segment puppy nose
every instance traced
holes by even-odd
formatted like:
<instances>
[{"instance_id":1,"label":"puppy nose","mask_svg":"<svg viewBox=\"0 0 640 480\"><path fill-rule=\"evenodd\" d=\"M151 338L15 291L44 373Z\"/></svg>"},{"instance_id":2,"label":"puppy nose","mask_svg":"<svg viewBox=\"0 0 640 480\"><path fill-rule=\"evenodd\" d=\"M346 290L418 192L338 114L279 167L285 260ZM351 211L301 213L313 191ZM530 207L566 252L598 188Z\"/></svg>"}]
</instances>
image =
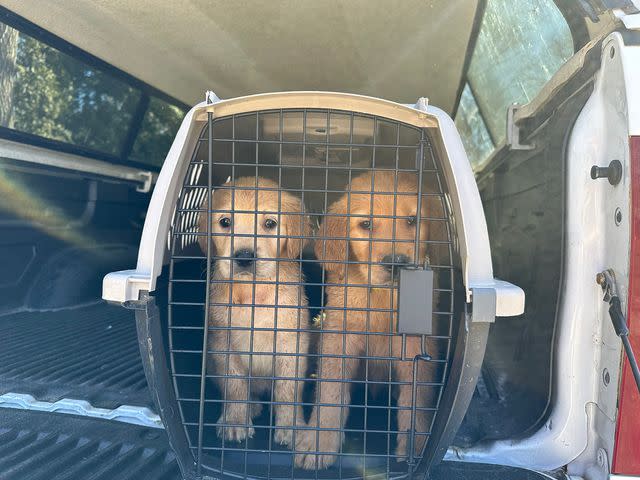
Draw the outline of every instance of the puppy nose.
<instances>
[{"instance_id":1,"label":"puppy nose","mask_svg":"<svg viewBox=\"0 0 640 480\"><path fill-rule=\"evenodd\" d=\"M389 271L393 271L395 275L397 275L401 267L409 264L410 263L408 255L400 254L392 255L390 254L383 257L382 262L384 263L384 267Z\"/></svg>"},{"instance_id":2,"label":"puppy nose","mask_svg":"<svg viewBox=\"0 0 640 480\"><path fill-rule=\"evenodd\" d=\"M236 264L241 267L246 267L250 266L255 259L255 255L253 250L245 249L235 251L234 258Z\"/></svg>"}]
</instances>

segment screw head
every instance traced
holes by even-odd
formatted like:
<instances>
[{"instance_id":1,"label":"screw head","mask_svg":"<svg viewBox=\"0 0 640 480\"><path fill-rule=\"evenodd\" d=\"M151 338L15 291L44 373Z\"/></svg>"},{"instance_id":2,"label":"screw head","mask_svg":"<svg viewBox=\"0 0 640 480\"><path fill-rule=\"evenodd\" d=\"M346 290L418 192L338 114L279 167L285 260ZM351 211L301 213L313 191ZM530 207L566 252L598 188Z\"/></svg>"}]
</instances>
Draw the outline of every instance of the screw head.
<instances>
[{"instance_id":1,"label":"screw head","mask_svg":"<svg viewBox=\"0 0 640 480\"><path fill-rule=\"evenodd\" d=\"M610 382L610 373L609 373L607 368L606 367L603 371L603 382L605 386L608 386Z\"/></svg>"},{"instance_id":2,"label":"screw head","mask_svg":"<svg viewBox=\"0 0 640 480\"><path fill-rule=\"evenodd\" d=\"M618 227L621 224L622 220L622 213L620 208L619 207L615 209L614 219L615 223Z\"/></svg>"}]
</instances>

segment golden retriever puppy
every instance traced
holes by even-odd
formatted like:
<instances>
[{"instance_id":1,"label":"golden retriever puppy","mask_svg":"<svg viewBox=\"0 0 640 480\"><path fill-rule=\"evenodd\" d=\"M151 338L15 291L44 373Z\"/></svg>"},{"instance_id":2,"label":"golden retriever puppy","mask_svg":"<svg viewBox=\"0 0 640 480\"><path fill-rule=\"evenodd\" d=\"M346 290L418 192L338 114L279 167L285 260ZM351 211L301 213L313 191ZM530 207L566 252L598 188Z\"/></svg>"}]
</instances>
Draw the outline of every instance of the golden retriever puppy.
<instances>
[{"instance_id":1,"label":"golden retriever puppy","mask_svg":"<svg viewBox=\"0 0 640 480\"><path fill-rule=\"evenodd\" d=\"M349 381L357 375L362 360L357 357L394 357L391 368L393 381L400 383L397 394L397 421L396 454L399 462L407 456L410 430L412 426L412 402L413 358L422 353L421 338L417 336L406 336L406 344L401 335L366 335L370 333L393 333L396 328L397 274L402 266L414 264L416 257L416 237L420 239L417 259L419 264L424 264L426 257L427 222L422 222L417 233L418 186L416 174L377 172L360 175L352 180L346 193L331 205L320 229L320 236L315 245L316 256L324 265L327 284L325 309L321 327L322 331L315 404L307 430L296 433L296 465L305 469L325 468L333 464L344 440L342 430L347 420L351 397ZM418 387L415 424L414 451L419 455L425 442L430 414L420 408L434 401L432 388ZM388 381L389 360L370 360L368 380ZM433 377L434 367L419 361L418 382L424 382ZM428 215L427 200L423 199L420 213L423 220Z\"/></svg>"},{"instance_id":2,"label":"golden retriever puppy","mask_svg":"<svg viewBox=\"0 0 640 480\"><path fill-rule=\"evenodd\" d=\"M301 407L295 403L302 401L303 380L306 371L309 342L308 334L296 330L308 328L308 311L299 259L306 237L310 235L310 225L300 199L278 188L275 182L261 178L243 177L215 190L211 198L211 247L215 261L210 287L210 303L207 372L214 375L224 401L217 431L218 436L231 441L240 441L253 436L252 416L259 414L260 408L248 408L252 393L270 391L272 382L264 377L276 377L273 395L275 402L275 441L292 446L292 426L305 424ZM207 215L201 214L199 220L199 232L208 232ZM201 236L200 247L207 252L206 237ZM201 208L207 209L206 199Z\"/></svg>"}]
</instances>

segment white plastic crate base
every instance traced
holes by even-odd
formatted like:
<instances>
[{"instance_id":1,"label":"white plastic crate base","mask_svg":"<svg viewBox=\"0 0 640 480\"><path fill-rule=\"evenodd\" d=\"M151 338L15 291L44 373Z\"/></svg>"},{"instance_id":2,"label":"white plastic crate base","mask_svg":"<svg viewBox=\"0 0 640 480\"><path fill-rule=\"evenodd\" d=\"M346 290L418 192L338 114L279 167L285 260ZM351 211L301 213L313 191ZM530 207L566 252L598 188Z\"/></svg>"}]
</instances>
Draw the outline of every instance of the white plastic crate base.
<instances>
[{"instance_id":1,"label":"white plastic crate base","mask_svg":"<svg viewBox=\"0 0 640 480\"><path fill-rule=\"evenodd\" d=\"M238 466L226 468L202 453L202 431L199 444L195 448L186 438L182 414L176 398L180 392L174 391L171 368L165 360L160 318L152 295L167 258L170 229L187 174L203 130L215 120L252 112L280 112L280 126L273 124L274 129L283 129L282 112L310 110L363 115L390 121L426 132L444 181L456 251L459 258L465 305L459 306L463 324L447 358L448 374L423 458L417 465L409 465L405 473L424 474L433 463L441 459L459 424L473 392L483 356L488 326L496 317L520 315L524 309L524 293L519 287L493 278L489 241L482 206L471 168L454 124L449 116L422 98L414 105L403 105L379 99L347 94L323 92L292 92L264 94L221 101L209 91L206 101L193 107L183 121L165 161L151 200L142 236L136 269L110 273L103 280L103 299L137 308L139 338L147 377L172 444L181 459L181 466L185 476L215 473L223 477L268 478L282 476L282 471L258 475L237 471ZM307 126L289 123L283 128L301 131ZM304 471L291 468L291 477L305 477ZM387 459L387 475L399 475L397 469L390 467ZM328 478L337 475L327 470ZM282 459L282 450L275 451Z\"/></svg>"}]
</instances>

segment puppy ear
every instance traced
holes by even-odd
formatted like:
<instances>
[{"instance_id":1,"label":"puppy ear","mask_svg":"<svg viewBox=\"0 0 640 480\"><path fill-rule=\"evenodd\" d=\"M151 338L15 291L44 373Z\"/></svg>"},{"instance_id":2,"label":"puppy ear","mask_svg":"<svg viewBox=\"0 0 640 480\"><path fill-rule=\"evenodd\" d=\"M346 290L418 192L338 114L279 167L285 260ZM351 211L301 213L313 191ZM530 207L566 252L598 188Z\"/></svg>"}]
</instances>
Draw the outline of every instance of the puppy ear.
<instances>
[{"instance_id":1,"label":"puppy ear","mask_svg":"<svg viewBox=\"0 0 640 480\"><path fill-rule=\"evenodd\" d=\"M281 235L285 235L280 244L281 253L285 256L292 259L299 258L304 247L311 233L311 227L309 218L305 213L304 205L301 200L297 197L288 193L284 192L281 195L281 207L280 209L283 213L282 217L284 225L284 232L281 231Z\"/></svg>"},{"instance_id":2,"label":"puppy ear","mask_svg":"<svg viewBox=\"0 0 640 480\"><path fill-rule=\"evenodd\" d=\"M198 214L197 229L199 234L197 238L197 242L203 254L207 256L207 243L211 238L210 232L207 232L208 228L207 219L210 214L209 209L209 205L206 194L204 200L198 208L201 210ZM213 204L213 190L211 193L211 207ZM211 242L212 253L213 255L213 247L215 243Z\"/></svg>"},{"instance_id":3,"label":"puppy ear","mask_svg":"<svg viewBox=\"0 0 640 480\"><path fill-rule=\"evenodd\" d=\"M347 211L346 194L331 205L323 219L319 231L319 237L315 243L315 254L317 259L321 261L324 265L325 270L333 272L344 272L344 265L339 262L346 262L348 258L349 242L347 238L349 233L349 219L347 215Z\"/></svg>"}]
</instances>

